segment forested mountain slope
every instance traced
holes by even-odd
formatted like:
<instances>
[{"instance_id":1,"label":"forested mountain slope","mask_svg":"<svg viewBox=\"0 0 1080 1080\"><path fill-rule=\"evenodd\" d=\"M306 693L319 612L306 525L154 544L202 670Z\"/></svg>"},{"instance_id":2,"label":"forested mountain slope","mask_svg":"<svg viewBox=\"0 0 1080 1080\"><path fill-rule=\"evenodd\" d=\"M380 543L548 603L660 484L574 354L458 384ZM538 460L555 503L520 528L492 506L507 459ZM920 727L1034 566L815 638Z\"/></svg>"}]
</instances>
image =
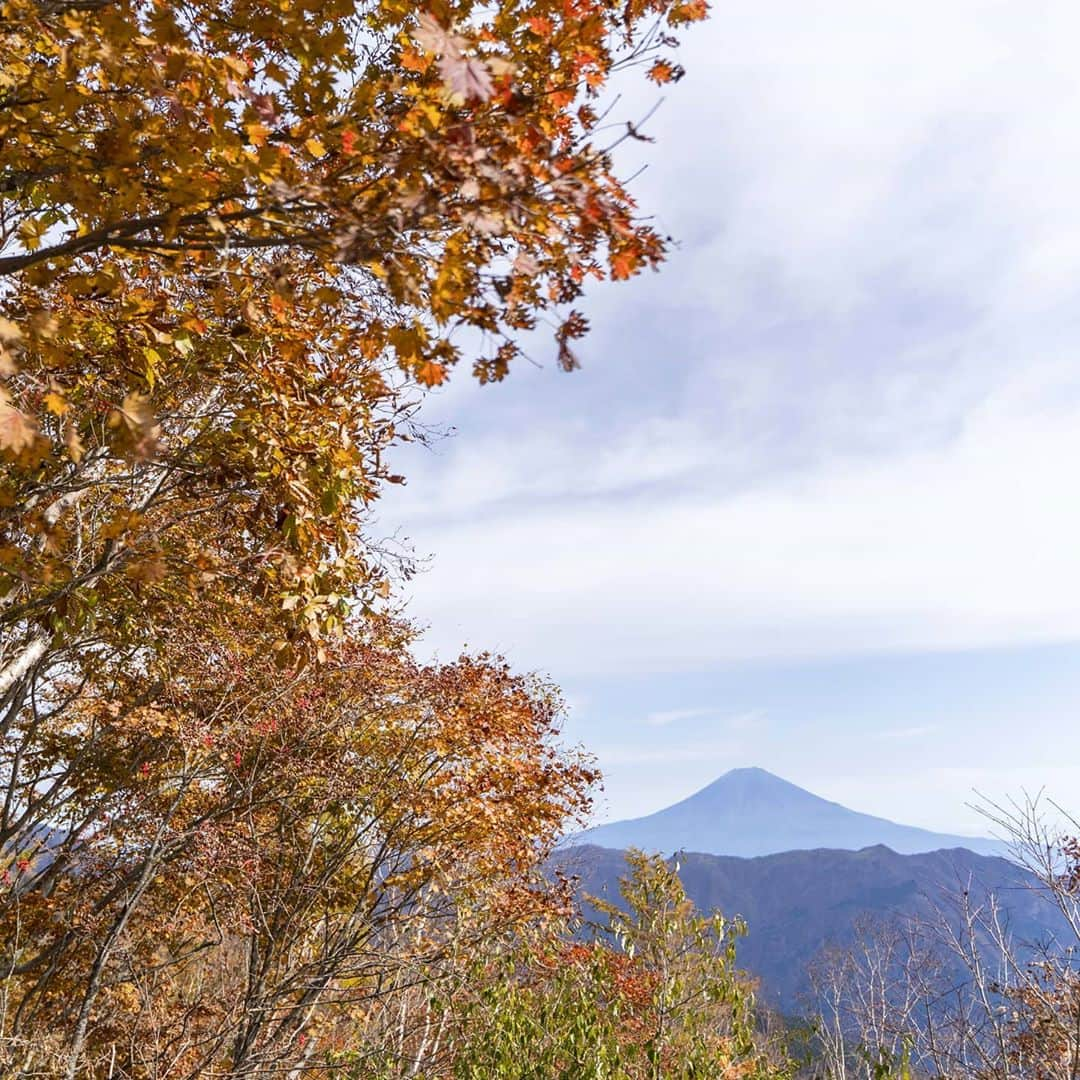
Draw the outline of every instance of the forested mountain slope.
<instances>
[{"instance_id":1,"label":"forested mountain slope","mask_svg":"<svg viewBox=\"0 0 1080 1080\"><path fill-rule=\"evenodd\" d=\"M686 892L699 908L744 916L750 932L739 948L740 963L762 980L762 996L786 1012L796 1012L808 987L807 968L824 946L851 944L856 920L865 915L884 920L913 916L934 919L965 889L980 897L992 889L1006 906L1017 941L1040 940L1057 930L1060 917L1044 898L1031 891L1032 878L1004 858L982 856L961 848L904 856L880 845L853 852L827 849L788 852L753 858L684 853L677 858ZM564 850L557 859L559 865L580 877L583 892L612 899L617 893L617 880L626 870L623 852L589 845Z\"/></svg>"}]
</instances>

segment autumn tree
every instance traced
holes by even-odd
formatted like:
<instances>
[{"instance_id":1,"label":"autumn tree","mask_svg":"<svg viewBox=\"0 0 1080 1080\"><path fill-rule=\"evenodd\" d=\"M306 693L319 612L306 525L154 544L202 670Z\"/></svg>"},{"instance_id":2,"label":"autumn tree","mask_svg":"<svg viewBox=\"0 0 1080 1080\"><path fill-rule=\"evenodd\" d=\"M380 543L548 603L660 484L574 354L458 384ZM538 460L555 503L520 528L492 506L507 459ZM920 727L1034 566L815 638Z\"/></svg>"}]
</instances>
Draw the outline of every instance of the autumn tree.
<instances>
[{"instance_id":1,"label":"autumn tree","mask_svg":"<svg viewBox=\"0 0 1080 1080\"><path fill-rule=\"evenodd\" d=\"M645 62L654 81L671 80L670 30L705 13L702 0L526 0L497 7L439 2L426 11L392 0L324 3L198 0L183 7L139 0L85 3L6 0L0 10L0 243L5 317L0 326L0 448L6 467L0 494L1 693L23 694L26 678L50 651L78 641L80 654L119 624L122 644L147 633L159 596L225 575L235 593L265 601L279 619L282 662L306 656L385 586L385 569L361 536L362 510L388 478L385 450L409 431L407 385L436 386L467 353L481 382L505 376L523 335L553 317L559 361L569 368L586 320L572 306L589 277L625 278L661 260L663 244L613 173L610 140L595 103L616 70Z\"/></svg>"},{"instance_id":2,"label":"autumn tree","mask_svg":"<svg viewBox=\"0 0 1080 1080\"><path fill-rule=\"evenodd\" d=\"M30 828L80 768L78 738L43 787L32 767L40 742L87 689L116 687L190 620L241 622L254 613L278 630L269 644L283 670L308 661L387 594L393 561L364 535L365 509L392 475L386 454L411 428L416 395L441 381L467 352L481 381L500 378L537 322L554 318L558 355L566 367L586 321L572 307L589 276L622 278L659 261L664 247L615 176L597 98L617 70L641 64L661 83L679 73L667 59L672 29L703 15L703 3L668 0L530 0L493 9L466 2L418 10L406 3L193 2L5 0L0 7L0 720L8 798L0 822L3 850L24 850L40 838ZM11 813L20 797L31 798L35 814Z\"/></svg>"},{"instance_id":3,"label":"autumn tree","mask_svg":"<svg viewBox=\"0 0 1080 1080\"><path fill-rule=\"evenodd\" d=\"M746 926L717 912L700 914L683 890L677 869L661 858L630 851L618 899L588 898L600 918L590 926L548 923L544 932L518 939L503 956L482 955L460 997L453 1076L459 1080L549 1080L689 1080L693 1078L779 1078L788 1075L789 1065L782 1047L766 1034L749 977L736 966L736 944Z\"/></svg>"},{"instance_id":4,"label":"autumn tree","mask_svg":"<svg viewBox=\"0 0 1080 1080\"><path fill-rule=\"evenodd\" d=\"M513 676L501 662L480 656L441 666L420 666L402 649L404 628L377 620L336 647L323 664L282 679L256 632L215 640L199 629L175 635L153 671L132 675L120 694L86 695L77 706L82 723L99 731L71 793L71 803L102 800L89 831L74 821L10 867L0 893L5 1005L0 1044L6 1071L142 1077L247 1076L300 1067L310 1073L357 1048L370 1010L404 976L430 982L446 952L543 913L551 897L536 871L562 829L585 812L594 775L586 760L557 746L559 698L542 682ZM151 698L137 684L161 679L167 688Z\"/></svg>"},{"instance_id":5,"label":"autumn tree","mask_svg":"<svg viewBox=\"0 0 1080 1080\"><path fill-rule=\"evenodd\" d=\"M394 576L409 569L366 534L366 509L393 475L389 455L398 441L419 436L411 418L423 394L463 362L482 383L502 379L539 323L551 324L558 363L569 369L587 321L575 306L588 279L622 279L660 262L665 247L614 172L613 145L640 133L606 113L601 97L618 71L639 66L657 84L677 79L672 32L705 14L702 0L523 0L501 4L267 0L0 0L0 856L3 862L3 1034L11 1068L155 1076L309 1068L330 1037L310 1034L315 1015L344 1016L354 989L402 978L403 951L430 958L442 933L417 934L392 915L451 912L454 927L476 889L475 926L531 895L525 883L554 831L580 808L589 777L545 749L555 714L543 688L524 686L492 660L427 669L409 658L408 632L379 613ZM357 957L385 953L394 934L396 973L376 976ZM350 1000L348 1031L361 1031L377 1011Z\"/></svg>"}]
</instances>

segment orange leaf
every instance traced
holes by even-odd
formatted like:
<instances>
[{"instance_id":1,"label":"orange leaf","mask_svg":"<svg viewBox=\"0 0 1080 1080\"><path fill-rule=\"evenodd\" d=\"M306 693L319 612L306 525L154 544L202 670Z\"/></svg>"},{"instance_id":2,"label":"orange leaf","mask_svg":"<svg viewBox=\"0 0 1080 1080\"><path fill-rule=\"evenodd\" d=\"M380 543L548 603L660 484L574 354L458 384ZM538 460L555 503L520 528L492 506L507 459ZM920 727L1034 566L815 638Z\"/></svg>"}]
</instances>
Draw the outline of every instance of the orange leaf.
<instances>
[{"instance_id":1,"label":"orange leaf","mask_svg":"<svg viewBox=\"0 0 1080 1080\"><path fill-rule=\"evenodd\" d=\"M0 449L5 449L17 454L32 446L38 435L37 425L34 420L11 405L6 393L0 388Z\"/></svg>"},{"instance_id":2,"label":"orange leaf","mask_svg":"<svg viewBox=\"0 0 1080 1080\"><path fill-rule=\"evenodd\" d=\"M672 81L675 75L675 69L669 62L662 60L657 60L650 68L647 74L648 78L658 84L664 84Z\"/></svg>"},{"instance_id":3,"label":"orange leaf","mask_svg":"<svg viewBox=\"0 0 1080 1080\"><path fill-rule=\"evenodd\" d=\"M551 19L544 16L534 16L526 21L526 24L532 32L541 37L546 38L550 37L554 30L554 25Z\"/></svg>"},{"instance_id":4,"label":"orange leaf","mask_svg":"<svg viewBox=\"0 0 1080 1080\"><path fill-rule=\"evenodd\" d=\"M415 376L418 381L429 387L437 386L443 383L447 376L446 368L442 364L432 361L425 361L415 368Z\"/></svg>"},{"instance_id":5,"label":"orange leaf","mask_svg":"<svg viewBox=\"0 0 1080 1080\"><path fill-rule=\"evenodd\" d=\"M639 261L636 255L629 251L624 250L612 254L610 260L612 278L616 280L625 280L629 278L635 273Z\"/></svg>"}]
</instances>

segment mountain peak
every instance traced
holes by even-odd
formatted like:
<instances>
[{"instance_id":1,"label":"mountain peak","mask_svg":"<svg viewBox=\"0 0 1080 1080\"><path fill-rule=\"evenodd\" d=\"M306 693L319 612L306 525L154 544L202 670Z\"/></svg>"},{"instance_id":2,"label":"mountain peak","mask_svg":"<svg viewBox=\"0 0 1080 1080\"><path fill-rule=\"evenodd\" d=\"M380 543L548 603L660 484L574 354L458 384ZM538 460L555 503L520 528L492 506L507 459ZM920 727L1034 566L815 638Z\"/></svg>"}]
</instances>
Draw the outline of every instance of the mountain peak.
<instances>
[{"instance_id":1,"label":"mountain peak","mask_svg":"<svg viewBox=\"0 0 1080 1080\"><path fill-rule=\"evenodd\" d=\"M779 780L785 783L780 777L758 766L735 767L723 774L712 783L718 783L725 780L741 778L769 781Z\"/></svg>"},{"instance_id":2,"label":"mountain peak","mask_svg":"<svg viewBox=\"0 0 1080 1080\"><path fill-rule=\"evenodd\" d=\"M749 784L775 788L779 787L799 790L796 785L769 771L757 766L734 768L724 773L708 785L706 789L723 785L740 784Z\"/></svg>"},{"instance_id":3,"label":"mountain peak","mask_svg":"<svg viewBox=\"0 0 1080 1080\"><path fill-rule=\"evenodd\" d=\"M666 853L678 850L720 855L757 856L795 850L827 848L855 851L880 845L905 854L960 847L984 853L996 853L999 847L993 841L940 834L853 811L806 790L762 768L753 766L732 769L681 801L646 817L608 824L587 831L571 841L613 848L635 847Z\"/></svg>"}]
</instances>

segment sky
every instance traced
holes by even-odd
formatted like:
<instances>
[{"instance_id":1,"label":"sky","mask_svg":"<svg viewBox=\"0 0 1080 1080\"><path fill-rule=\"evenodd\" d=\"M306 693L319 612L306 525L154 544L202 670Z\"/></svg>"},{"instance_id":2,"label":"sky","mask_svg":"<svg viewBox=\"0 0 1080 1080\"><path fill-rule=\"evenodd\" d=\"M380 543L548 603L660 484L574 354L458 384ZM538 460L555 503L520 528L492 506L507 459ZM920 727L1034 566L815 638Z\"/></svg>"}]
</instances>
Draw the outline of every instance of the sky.
<instances>
[{"instance_id":1,"label":"sky","mask_svg":"<svg viewBox=\"0 0 1080 1080\"><path fill-rule=\"evenodd\" d=\"M627 85L618 108L636 120L663 98L646 127L656 144L633 144L620 160L641 205L678 242L662 272L594 290L586 307L594 329L580 350L581 371L563 374L542 342L504 384L479 389L462 376L426 403L425 421L454 433L431 448L405 447L396 463L410 480L381 506L379 528L412 544L426 568L408 587L410 615L429 628L423 648L450 659L464 646L502 651L518 668L549 673L568 698L567 739L595 752L606 779L597 821L645 814L689 794L731 767L757 765L855 809L953 833L985 832L974 793L998 800L1040 790L1080 810L1080 303L1080 70L1075 61L1080 9L1063 2L723 0L707 25L687 30L678 56L689 74L674 88Z\"/></svg>"}]
</instances>

